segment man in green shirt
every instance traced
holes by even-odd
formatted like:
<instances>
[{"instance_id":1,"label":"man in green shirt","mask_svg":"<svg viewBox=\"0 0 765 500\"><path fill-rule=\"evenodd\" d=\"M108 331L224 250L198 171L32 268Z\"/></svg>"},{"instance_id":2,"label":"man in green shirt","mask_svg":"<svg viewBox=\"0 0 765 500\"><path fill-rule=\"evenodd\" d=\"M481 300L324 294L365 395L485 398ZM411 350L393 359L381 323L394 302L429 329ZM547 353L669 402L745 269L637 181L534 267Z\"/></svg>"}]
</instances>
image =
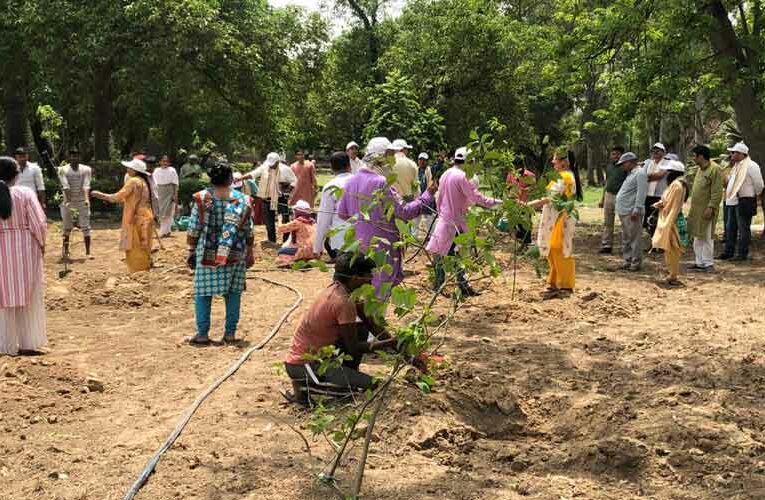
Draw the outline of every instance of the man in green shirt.
<instances>
[{"instance_id":1,"label":"man in green shirt","mask_svg":"<svg viewBox=\"0 0 765 500\"><path fill-rule=\"evenodd\" d=\"M692 188L691 201L691 206L687 219L689 236L694 238L695 265L690 268L691 270L708 272L714 272L714 229L720 204L722 200L723 186L723 176L719 165L710 160L710 149L703 145L697 145L692 151L695 163L699 166Z\"/></svg>"},{"instance_id":2,"label":"man in green shirt","mask_svg":"<svg viewBox=\"0 0 765 500\"><path fill-rule=\"evenodd\" d=\"M603 230L600 254L612 254L615 213L615 209L616 197L627 175L623 168L616 163L624 152L624 148L620 146L615 146L610 153L610 161L606 168L606 183L599 206L604 209L604 226Z\"/></svg>"}]
</instances>

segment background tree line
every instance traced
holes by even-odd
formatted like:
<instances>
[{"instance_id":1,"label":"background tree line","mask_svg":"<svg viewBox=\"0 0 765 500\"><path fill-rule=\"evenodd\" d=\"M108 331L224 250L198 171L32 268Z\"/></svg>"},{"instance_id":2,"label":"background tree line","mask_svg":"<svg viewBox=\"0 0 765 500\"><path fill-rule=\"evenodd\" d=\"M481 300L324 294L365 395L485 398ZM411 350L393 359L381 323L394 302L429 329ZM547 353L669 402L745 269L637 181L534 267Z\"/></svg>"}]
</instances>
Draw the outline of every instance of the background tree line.
<instances>
[{"instance_id":1,"label":"background tree line","mask_svg":"<svg viewBox=\"0 0 765 500\"><path fill-rule=\"evenodd\" d=\"M710 143L719 151L734 134L745 137L756 158L765 156L764 51L761 2L666 0L408 0L399 16L386 15L387 0L335 0L331 7L349 22L339 35L321 16L295 8L275 9L262 0L5 0L0 19L0 119L3 124L0 140L5 150L32 143L58 160L69 145L77 145L89 157L106 161L149 146L171 152L179 149L217 149L231 155L298 148L325 150L342 148L349 139L364 140L374 135L403 136L420 148L432 150L465 144L470 130L501 122L506 140L532 165L542 165L550 144L567 143L576 150L591 182L597 182L610 146L616 142L643 153L659 139L682 156L696 142Z\"/></svg>"}]
</instances>

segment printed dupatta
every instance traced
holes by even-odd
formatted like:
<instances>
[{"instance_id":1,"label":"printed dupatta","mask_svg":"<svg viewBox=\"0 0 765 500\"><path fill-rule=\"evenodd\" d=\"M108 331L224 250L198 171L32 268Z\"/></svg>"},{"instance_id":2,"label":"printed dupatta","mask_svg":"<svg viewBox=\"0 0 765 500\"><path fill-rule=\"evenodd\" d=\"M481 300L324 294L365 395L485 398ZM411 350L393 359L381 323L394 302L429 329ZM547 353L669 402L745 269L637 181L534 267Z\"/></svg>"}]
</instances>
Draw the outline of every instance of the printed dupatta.
<instances>
[{"instance_id":1,"label":"printed dupatta","mask_svg":"<svg viewBox=\"0 0 765 500\"><path fill-rule=\"evenodd\" d=\"M225 208L224 218L220 236L215 241L211 241L205 236L205 246L202 261L202 266L216 267L236 264L244 259L246 252L246 240L241 233L243 227L251 216L251 208L246 195L233 190ZM207 216L213 205L213 194L211 189L206 189L195 194L194 199L199 211L200 223L205 229L205 234L209 229Z\"/></svg>"}]
</instances>

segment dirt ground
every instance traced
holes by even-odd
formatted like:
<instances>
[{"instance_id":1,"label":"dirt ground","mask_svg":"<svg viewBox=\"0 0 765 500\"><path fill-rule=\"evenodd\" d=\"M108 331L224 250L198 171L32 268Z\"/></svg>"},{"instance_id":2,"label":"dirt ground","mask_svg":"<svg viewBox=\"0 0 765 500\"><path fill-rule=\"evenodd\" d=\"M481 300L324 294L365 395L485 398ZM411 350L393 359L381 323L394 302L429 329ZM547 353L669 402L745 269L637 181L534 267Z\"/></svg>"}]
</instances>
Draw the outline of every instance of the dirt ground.
<instances>
[{"instance_id":1,"label":"dirt ground","mask_svg":"<svg viewBox=\"0 0 765 500\"><path fill-rule=\"evenodd\" d=\"M765 499L765 273L762 243L755 250L755 261L744 265L719 264L719 274L685 275L686 288L668 291L655 284L663 266L650 258L642 274L609 271L620 259L596 256L598 227L582 225L577 234L578 291L569 300L541 301L542 283L527 263L518 271L518 292L512 297L510 272L483 286L487 291L464 306L448 331L442 351L451 363L431 395L423 395L414 386L400 385L393 391L372 448L364 490L366 499L668 499ZM260 274L298 286L307 300L273 340L205 402L137 498L149 500L188 499L258 499L315 500L333 498L332 492L314 481L330 448L305 429L305 414L286 404L279 392L287 386L278 369L300 314L330 279L321 271L253 273L243 302L242 346L197 348L182 345L182 338L194 332L191 278L183 266L184 237L166 240L167 250L156 253L156 270L129 277L117 249L117 229L103 225L94 232L95 260L75 262L68 277L58 279L60 232L52 226L46 263L49 344L43 356L0 358L0 499L120 499L193 399L250 346L262 338L295 299L290 291L259 281ZM222 304L215 302L213 331L222 336ZM346 486L356 462L353 458L342 465L340 478ZM428 275L421 260L409 281L422 284ZM263 250L257 269L268 269L272 256ZM300 430L309 440L311 453L291 427ZM366 369L379 372L383 365L371 359Z\"/></svg>"}]
</instances>

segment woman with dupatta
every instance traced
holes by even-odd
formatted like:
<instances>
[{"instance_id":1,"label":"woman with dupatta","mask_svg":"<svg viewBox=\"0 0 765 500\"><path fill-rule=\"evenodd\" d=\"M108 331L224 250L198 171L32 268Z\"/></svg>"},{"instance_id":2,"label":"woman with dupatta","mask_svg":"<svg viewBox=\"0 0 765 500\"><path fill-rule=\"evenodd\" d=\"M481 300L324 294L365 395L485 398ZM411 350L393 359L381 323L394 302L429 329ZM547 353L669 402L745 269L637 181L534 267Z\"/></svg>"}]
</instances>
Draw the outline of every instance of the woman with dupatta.
<instances>
[{"instance_id":1,"label":"woman with dupatta","mask_svg":"<svg viewBox=\"0 0 765 500\"><path fill-rule=\"evenodd\" d=\"M549 273L547 279L548 288L544 293L544 298L549 299L570 296L575 286L575 260L573 256L573 242L576 224L576 219L572 214L573 206L571 202L582 200L578 171L570 159L566 148L559 148L555 153L552 160L558 179L551 181L547 187L547 196L528 203L533 208L542 210L537 242L541 255L546 256L549 266Z\"/></svg>"},{"instance_id":2,"label":"woman with dupatta","mask_svg":"<svg viewBox=\"0 0 765 500\"><path fill-rule=\"evenodd\" d=\"M151 245L154 228L154 214L152 208L152 194L150 177L145 161L134 159L128 162L124 161L121 164L127 168L128 177L122 189L114 194L107 194L97 191L92 191L91 196L110 203L123 205L123 215L119 248L126 253L126 262L130 273L148 271L151 267Z\"/></svg>"},{"instance_id":3,"label":"woman with dupatta","mask_svg":"<svg viewBox=\"0 0 765 500\"><path fill-rule=\"evenodd\" d=\"M678 278L679 274L679 261L688 240L686 222L681 210L689 195L689 189L684 177L684 165L678 161L672 161L662 168L669 171L667 178L669 186L662 195L661 200L653 205L659 212L657 228L652 239L652 248L664 250L665 261L668 269L668 276L664 284L670 287L677 287L682 285Z\"/></svg>"}]
</instances>

